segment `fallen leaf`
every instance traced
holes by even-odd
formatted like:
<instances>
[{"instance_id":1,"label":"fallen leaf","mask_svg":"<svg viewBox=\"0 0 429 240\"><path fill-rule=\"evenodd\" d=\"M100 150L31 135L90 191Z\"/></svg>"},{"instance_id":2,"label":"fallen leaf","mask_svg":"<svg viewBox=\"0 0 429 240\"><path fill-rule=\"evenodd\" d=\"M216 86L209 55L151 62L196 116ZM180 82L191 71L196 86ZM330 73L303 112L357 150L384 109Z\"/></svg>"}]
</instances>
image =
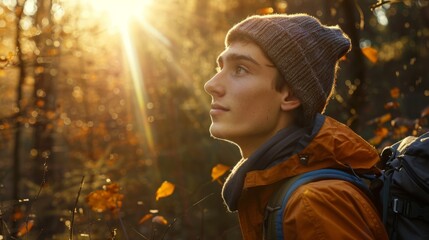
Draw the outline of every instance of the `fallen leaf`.
<instances>
[{"instance_id":1,"label":"fallen leaf","mask_svg":"<svg viewBox=\"0 0 429 240\"><path fill-rule=\"evenodd\" d=\"M139 220L139 224L142 224L153 217L153 214L149 213L144 216Z\"/></svg>"},{"instance_id":2,"label":"fallen leaf","mask_svg":"<svg viewBox=\"0 0 429 240\"><path fill-rule=\"evenodd\" d=\"M21 224L18 230L17 235L19 237L21 237L28 233L32 228L34 225L34 220L30 220L27 222L25 222Z\"/></svg>"},{"instance_id":3,"label":"fallen leaf","mask_svg":"<svg viewBox=\"0 0 429 240\"><path fill-rule=\"evenodd\" d=\"M156 196L156 201L157 201L161 198L171 196L169 195L173 194L175 187L175 185L167 181L164 181L161 186L157 189Z\"/></svg>"},{"instance_id":4,"label":"fallen leaf","mask_svg":"<svg viewBox=\"0 0 429 240\"><path fill-rule=\"evenodd\" d=\"M375 63L378 61L378 51L375 49L371 47L363 47L361 50L363 54L370 62Z\"/></svg>"},{"instance_id":5,"label":"fallen leaf","mask_svg":"<svg viewBox=\"0 0 429 240\"><path fill-rule=\"evenodd\" d=\"M86 201L93 211L98 212L102 212L109 210L116 214L122 206L122 202L124 195L119 193L120 188L118 184L114 183L105 186L105 190L97 190L92 192L86 197Z\"/></svg>"},{"instance_id":6,"label":"fallen leaf","mask_svg":"<svg viewBox=\"0 0 429 240\"><path fill-rule=\"evenodd\" d=\"M156 216L152 218L152 222L164 225L167 225L168 223L168 221L162 216Z\"/></svg>"},{"instance_id":7,"label":"fallen leaf","mask_svg":"<svg viewBox=\"0 0 429 240\"><path fill-rule=\"evenodd\" d=\"M397 87L395 87L391 89L390 92L391 97L395 99L399 98L400 94L400 89Z\"/></svg>"},{"instance_id":8,"label":"fallen leaf","mask_svg":"<svg viewBox=\"0 0 429 240\"><path fill-rule=\"evenodd\" d=\"M230 168L231 167L222 164L218 164L212 168L211 177L212 177L212 181L218 180L221 176L225 174Z\"/></svg>"}]
</instances>

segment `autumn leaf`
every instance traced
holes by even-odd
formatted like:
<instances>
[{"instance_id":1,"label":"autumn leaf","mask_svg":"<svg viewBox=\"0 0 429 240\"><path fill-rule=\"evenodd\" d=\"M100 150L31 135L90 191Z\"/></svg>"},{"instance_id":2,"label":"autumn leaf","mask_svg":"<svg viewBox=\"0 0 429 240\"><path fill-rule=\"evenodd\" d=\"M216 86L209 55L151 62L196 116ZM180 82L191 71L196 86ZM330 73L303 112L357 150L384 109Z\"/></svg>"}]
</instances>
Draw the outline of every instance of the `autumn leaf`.
<instances>
[{"instance_id":1,"label":"autumn leaf","mask_svg":"<svg viewBox=\"0 0 429 240\"><path fill-rule=\"evenodd\" d=\"M383 138L379 136L375 136L367 141L369 142L369 143L373 145L377 145L380 144L383 139Z\"/></svg>"},{"instance_id":2,"label":"autumn leaf","mask_svg":"<svg viewBox=\"0 0 429 240\"><path fill-rule=\"evenodd\" d=\"M399 98L400 94L400 89L397 87L395 87L391 89L390 92L391 97L395 99Z\"/></svg>"},{"instance_id":3,"label":"autumn leaf","mask_svg":"<svg viewBox=\"0 0 429 240\"><path fill-rule=\"evenodd\" d=\"M390 113L386 113L388 114L385 114L381 116L376 118L369 121L368 122L367 124L371 125L372 124L383 124L391 120L392 117Z\"/></svg>"},{"instance_id":4,"label":"autumn leaf","mask_svg":"<svg viewBox=\"0 0 429 240\"><path fill-rule=\"evenodd\" d=\"M139 224L142 224L153 217L153 214L149 213L145 215L139 220Z\"/></svg>"},{"instance_id":5,"label":"autumn leaf","mask_svg":"<svg viewBox=\"0 0 429 240\"><path fill-rule=\"evenodd\" d=\"M394 129L394 134L397 136L403 136L407 134L409 130L409 128L403 125L400 126Z\"/></svg>"},{"instance_id":6,"label":"autumn leaf","mask_svg":"<svg viewBox=\"0 0 429 240\"><path fill-rule=\"evenodd\" d=\"M257 10L257 13L261 15L268 14L272 14L274 11L275 10L271 7L265 7L267 8L262 8Z\"/></svg>"},{"instance_id":7,"label":"autumn leaf","mask_svg":"<svg viewBox=\"0 0 429 240\"><path fill-rule=\"evenodd\" d=\"M156 196L156 201L157 201L161 198L171 196L169 195L173 194L175 187L175 185L167 181L164 181L161 186L157 189Z\"/></svg>"},{"instance_id":8,"label":"autumn leaf","mask_svg":"<svg viewBox=\"0 0 429 240\"><path fill-rule=\"evenodd\" d=\"M388 110L391 109L395 109L399 108L399 103L397 102L389 102L385 104L384 107L384 108Z\"/></svg>"},{"instance_id":9,"label":"autumn leaf","mask_svg":"<svg viewBox=\"0 0 429 240\"><path fill-rule=\"evenodd\" d=\"M28 233L32 228L34 225L34 220L30 220L27 222L25 222L21 224L18 230L17 235L19 237L21 237Z\"/></svg>"},{"instance_id":10,"label":"autumn leaf","mask_svg":"<svg viewBox=\"0 0 429 240\"><path fill-rule=\"evenodd\" d=\"M168 221L162 216L156 216L152 218L152 222L164 225L167 225L168 223Z\"/></svg>"},{"instance_id":11,"label":"autumn leaf","mask_svg":"<svg viewBox=\"0 0 429 240\"><path fill-rule=\"evenodd\" d=\"M92 192L86 197L86 201L93 211L98 212L103 212L110 209L113 213L117 213L122 206L122 202L124 195L119 193L120 188L118 184L113 183L108 185L102 190L97 190Z\"/></svg>"},{"instance_id":12,"label":"autumn leaf","mask_svg":"<svg viewBox=\"0 0 429 240\"><path fill-rule=\"evenodd\" d=\"M377 50L371 47L363 47L361 50L363 54L370 62L375 63L378 61L378 54Z\"/></svg>"},{"instance_id":13,"label":"autumn leaf","mask_svg":"<svg viewBox=\"0 0 429 240\"><path fill-rule=\"evenodd\" d=\"M218 164L212 168L211 177L212 177L212 181L218 180L221 176L225 174L230 168L231 167L222 164Z\"/></svg>"},{"instance_id":14,"label":"autumn leaf","mask_svg":"<svg viewBox=\"0 0 429 240\"><path fill-rule=\"evenodd\" d=\"M383 127L380 127L382 128L378 128L375 132L375 135L384 138L388 135L389 131L387 128Z\"/></svg>"},{"instance_id":15,"label":"autumn leaf","mask_svg":"<svg viewBox=\"0 0 429 240\"><path fill-rule=\"evenodd\" d=\"M380 144L382 140L388 136L389 132L389 130L388 129L384 127L381 127L375 130L375 136L369 140L370 144L376 145Z\"/></svg>"},{"instance_id":16,"label":"autumn leaf","mask_svg":"<svg viewBox=\"0 0 429 240\"><path fill-rule=\"evenodd\" d=\"M16 209L13 214L12 217L13 220L16 221L22 219L24 216L23 212L21 211L23 210L17 209Z\"/></svg>"}]
</instances>

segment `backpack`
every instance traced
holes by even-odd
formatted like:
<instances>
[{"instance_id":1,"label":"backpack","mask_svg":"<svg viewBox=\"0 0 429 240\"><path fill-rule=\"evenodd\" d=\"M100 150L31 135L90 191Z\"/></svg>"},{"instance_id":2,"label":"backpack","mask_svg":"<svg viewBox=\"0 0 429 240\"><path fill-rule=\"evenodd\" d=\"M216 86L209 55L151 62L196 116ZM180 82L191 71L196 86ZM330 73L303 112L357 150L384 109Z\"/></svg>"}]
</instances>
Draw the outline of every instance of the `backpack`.
<instances>
[{"instance_id":1,"label":"backpack","mask_svg":"<svg viewBox=\"0 0 429 240\"><path fill-rule=\"evenodd\" d=\"M371 199L379 210L382 220L390 239L396 240L409 239L429 239L429 131L419 137L408 137L384 149L381 154L381 162L384 166L381 177L365 175L359 176L352 171L348 172L336 169L321 169L304 173L288 179L282 183L278 190L271 197L265 209L264 238L268 240L277 239L285 239L283 235L283 214L289 198L298 187L309 182L327 179L339 179L352 183L364 192Z\"/></svg>"}]
</instances>

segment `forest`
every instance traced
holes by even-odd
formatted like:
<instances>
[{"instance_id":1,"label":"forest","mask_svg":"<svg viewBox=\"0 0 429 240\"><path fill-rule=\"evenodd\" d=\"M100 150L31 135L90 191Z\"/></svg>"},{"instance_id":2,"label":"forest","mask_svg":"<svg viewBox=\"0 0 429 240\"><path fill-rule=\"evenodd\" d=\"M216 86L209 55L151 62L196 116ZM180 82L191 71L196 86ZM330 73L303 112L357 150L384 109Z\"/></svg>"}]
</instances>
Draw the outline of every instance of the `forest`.
<instances>
[{"instance_id":1,"label":"forest","mask_svg":"<svg viewBox=\"0 0 429 240\"><path fill-rule=\"evenodd\" d=\"M353 49L341 62L335 92L325 113L346 124L380 150L408 135L418 135L429 130L429 0L206 0L0 0L0 239L240 239L241 235L236 214L227 212L220 193L227 172L241 158L237 146L210 138L208 130L210 123L209 111L211 98L202 87L216 72L216 57L223 51L225 33L235 24L249 15L281 13L309 13L328 25L338 25L351 37Z\"/></svg>"}]
</instances>

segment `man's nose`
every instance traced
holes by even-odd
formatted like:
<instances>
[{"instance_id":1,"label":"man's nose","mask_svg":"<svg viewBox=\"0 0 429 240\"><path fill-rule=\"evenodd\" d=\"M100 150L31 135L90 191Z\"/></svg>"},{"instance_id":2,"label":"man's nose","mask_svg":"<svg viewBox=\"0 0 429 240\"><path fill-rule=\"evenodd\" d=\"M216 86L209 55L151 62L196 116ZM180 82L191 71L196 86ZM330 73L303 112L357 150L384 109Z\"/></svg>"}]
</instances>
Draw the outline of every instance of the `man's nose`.
<instances>
[{"instance_id":1,"label":"man's nose","mask_svg":"<svg viewBox=\"0 0 429 240\"><path fill-rule=\"evenodd\" d=\"M222 95L224 91L222 90L223 88L220 82L220 76L221 78L220 72L215 75L209 80L204 84L204 89L209 95L214 96L218 96Z\"/></svg>"}]
</instances>

